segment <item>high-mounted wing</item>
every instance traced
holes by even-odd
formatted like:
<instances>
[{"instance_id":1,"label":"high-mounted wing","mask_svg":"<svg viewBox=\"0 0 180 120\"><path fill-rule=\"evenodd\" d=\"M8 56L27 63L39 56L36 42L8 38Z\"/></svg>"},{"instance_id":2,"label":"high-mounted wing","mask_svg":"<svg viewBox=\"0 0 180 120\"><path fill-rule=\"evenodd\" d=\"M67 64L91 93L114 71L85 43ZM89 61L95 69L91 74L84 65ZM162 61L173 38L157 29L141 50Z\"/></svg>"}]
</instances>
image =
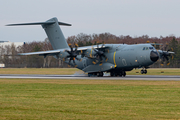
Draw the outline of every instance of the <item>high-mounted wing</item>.
<instances>
[{"instance_id":1,"label":"high-mounted wing","mask_svg":"<svg viewBox=\"0 0 180 120\"><path fill-rule=\"evenodd\" d=\"M69 54L68 50L69 51L71 51L72 48L68 48L66 49L59 49L55 50L43 51L36 52L22 53L18 53L18 55L32 55L47 56L52 56L57 55L61 52L67 52ZM85 51L89 49L94 49L92 48L99 49L97 50L108 48L106 47L105 46L101 48L97 48L97 46L93 45L95 46L91 46L81 47L77 48L77 53L81 54L83 50L84 51Z\"/></svg>"},{"instance_id":2,"label":"high-mounted wing","mask_svg":"<svg viewBox=\"0 0 180 120\"><path fill-rule=\"evenodd\" d=\"M62 51L60 48L59 50L55 50L43 51L36 52L24 53L18 53L18 55L36 55L45 56L50 55L48 56L53 55L51 56L58 54Z\"/></svg>"}]
</instances>

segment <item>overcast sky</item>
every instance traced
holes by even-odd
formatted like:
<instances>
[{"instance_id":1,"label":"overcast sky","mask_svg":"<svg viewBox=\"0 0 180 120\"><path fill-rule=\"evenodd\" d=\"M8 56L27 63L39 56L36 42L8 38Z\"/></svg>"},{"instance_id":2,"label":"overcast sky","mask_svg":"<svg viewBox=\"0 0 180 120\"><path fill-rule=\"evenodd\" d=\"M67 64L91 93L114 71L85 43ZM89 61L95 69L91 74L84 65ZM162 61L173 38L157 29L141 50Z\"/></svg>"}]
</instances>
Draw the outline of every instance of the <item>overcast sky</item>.
<instances>
[{"instance_id":1,"label":"overcast sky","mask_svg":"<svg viewBox=\"0 0 180 120\"><path fill-rule=\"evenodd\" d=\"M97 34L107 32L114 34L118 36L123 35L129 35L133 37L137 36L148 35L149 37L153 37L168 36L172 34L180 38L180 0L0 0L0 41L23 42L39 41L43 41L47 37L43 29L39 26L23 26L9 27L4 25L12 23L37 22L42 22L47 20L53 17L57 17L59 21L69 23L73 25L70 27L60 26L66 38L69 36L76 35L80 33L91 34L95 33Z\"/></svg>"}]
</instances>

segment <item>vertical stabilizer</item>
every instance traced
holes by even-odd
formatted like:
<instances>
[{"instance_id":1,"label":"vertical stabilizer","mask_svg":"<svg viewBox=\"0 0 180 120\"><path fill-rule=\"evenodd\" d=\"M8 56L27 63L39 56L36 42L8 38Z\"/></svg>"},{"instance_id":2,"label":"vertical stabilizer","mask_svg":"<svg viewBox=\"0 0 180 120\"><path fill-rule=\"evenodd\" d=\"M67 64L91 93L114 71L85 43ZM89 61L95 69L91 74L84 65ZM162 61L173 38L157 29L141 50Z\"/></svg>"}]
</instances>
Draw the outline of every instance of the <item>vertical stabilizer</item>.
<instances>
[{"instance_id":1,"label":"vertical stabilizer","mask_svg":"<svg viewBox=\"0 0 180 120\"><path fill-rule=\"evenodd\" d=\"M42 26L44 29L46 33L53 48L54 49L62 49L69 48L69 47L65 38L63 34L61 29L60 28L59 24L61 23L59 22L58 22L57 18L53 18L45 22L55 22L52 24L42 24Z\"/></svg>"},{"instance_id":2,"label":"vertical stabilizer","mask_svg":"<svg viewBox=\"0 0 180 120\"><path fill-rule=\"evenodd\" d=\"M59 25L71 26L71 24L64 23L62 22L58 22L57 18L52 18L47 21L45 22L27 23L13 24L9 24L6 26L12 26L27 25L42 25L42 26L44 29L47 35L52 46L54 50L58 49L62 49L69 48L69 47L65 38L61 30Z\"/></svg>"}]
</instances>

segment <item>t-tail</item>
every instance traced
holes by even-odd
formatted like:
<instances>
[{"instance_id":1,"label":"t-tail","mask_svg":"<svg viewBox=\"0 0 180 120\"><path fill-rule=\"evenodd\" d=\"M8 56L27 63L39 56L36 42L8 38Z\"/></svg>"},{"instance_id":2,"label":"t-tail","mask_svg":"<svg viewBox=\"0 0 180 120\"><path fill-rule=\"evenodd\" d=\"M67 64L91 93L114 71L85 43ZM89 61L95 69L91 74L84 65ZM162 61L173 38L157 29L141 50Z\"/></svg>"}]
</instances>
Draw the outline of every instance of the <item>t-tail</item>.
<instances>
[{"instance_id":1,"label":"t-tail","mask_svg":"<svg viewBox=\"0 0 180 120\"><path fill-rule=\"evenodd\" d=\"M28 23L13 24L9 24L5 26L12 26L27 25L41 25L45 31L53 48L54 50L58 49L62 49L69 48L69 47L65 38L59 26L59 25L70 26L72 25L70 24L65 23L61 22L58 22L58 19L56 18L52 18L50 19L45 22Z\"/></svg>"}]
</instances>

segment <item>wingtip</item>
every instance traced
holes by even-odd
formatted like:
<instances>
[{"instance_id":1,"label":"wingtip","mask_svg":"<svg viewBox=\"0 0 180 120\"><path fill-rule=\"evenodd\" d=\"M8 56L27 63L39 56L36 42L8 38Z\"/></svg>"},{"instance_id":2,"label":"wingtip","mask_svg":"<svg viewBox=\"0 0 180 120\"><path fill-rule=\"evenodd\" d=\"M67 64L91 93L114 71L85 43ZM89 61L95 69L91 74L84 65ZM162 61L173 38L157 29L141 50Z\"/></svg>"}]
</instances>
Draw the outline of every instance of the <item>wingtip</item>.
<instances>
[{"instance_id":1,"label":"wingtip","mask_svg":"<svg viewBox=\"0 0 180 120\"><path fill-rule=\"evenodd\" d=\"M7 26L11 26L11 24L6 24L8 25L4 25Z\"/></svg>"}]
</instances>

